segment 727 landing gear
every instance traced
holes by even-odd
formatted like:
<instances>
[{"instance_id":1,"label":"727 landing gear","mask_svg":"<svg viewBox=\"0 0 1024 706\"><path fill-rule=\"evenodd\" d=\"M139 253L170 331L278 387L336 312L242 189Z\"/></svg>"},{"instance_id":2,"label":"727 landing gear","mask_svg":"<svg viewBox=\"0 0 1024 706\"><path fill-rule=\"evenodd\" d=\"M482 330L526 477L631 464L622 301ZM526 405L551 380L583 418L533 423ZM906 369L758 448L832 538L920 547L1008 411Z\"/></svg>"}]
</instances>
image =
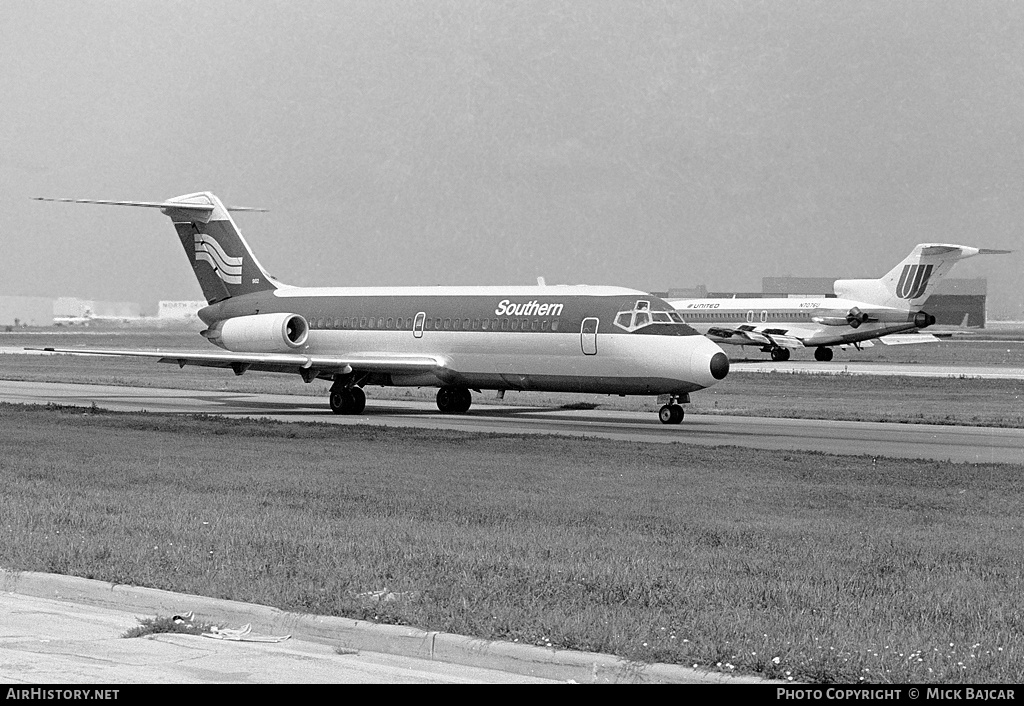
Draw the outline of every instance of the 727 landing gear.
<instances>
[{"instance_id":1,"label":"727 landing gear","mask_svg":"<svg viewBox=\"0 0 1024 706\"><path fill-rule=\"evenodd\" d=\"M678 424L682 422L685 415L683 407L677 404L666 404L659 409L659 420L664 424Z\"/></svg>"},{"instance_id":2,"label":"727 landing gear","mask_svg":"<svg viewBox=\"0 0 1024 706\"><path fill-rule=\"evenodd\" d=\"M366 399L365 394L361 388L357 387L347 387L335 384L331 389L329 396L329 403L332 412L336 414L359 414L364 411Z\"/></svg>"},{"instance_id":3,"label":"727 landing gear","mask_svg":"<svg viewBox=\"0 0 1024 706\"><path fill-rule=\"evenodd\" d=\"M445 385L440 388L437 394L436 401L438 408L442 413L455 414L462 414L468 411L472 403L472 396L470 390L466 388L449 385Z\"/></svg>"},{"instance_id":4,"label":"727 landing gear","mask_svg":"<svg viewBox=\"0 0 1024 706\"><path fill-rule=\"evenodd\" d=\"M789 349L776 347L771 349L771 359L776 362L787 361L790 359L790 353Z\"/></svg>"},{"instance_id":5,"label":"727 landing gear","mask_svg":"<svg viewBox=\"0 0 1024 706\"><path fill-rule=\"evenodd\" d=\"M833 351L831 347L820 346L815 349L814 356L817 361L826 362L833 360Z\"/></svg>"},{"instance_id":6,"label":"727 landing gear","mask_svg":"<svg viewBox=\"0 0 1024 706\"><path fill-rule=\"evenodd\" d=\"M679 424L683 421L685 414L682 406L673 401L661 407L659 411L659 420L664 424Z\"/></svg>"}]
</instances>

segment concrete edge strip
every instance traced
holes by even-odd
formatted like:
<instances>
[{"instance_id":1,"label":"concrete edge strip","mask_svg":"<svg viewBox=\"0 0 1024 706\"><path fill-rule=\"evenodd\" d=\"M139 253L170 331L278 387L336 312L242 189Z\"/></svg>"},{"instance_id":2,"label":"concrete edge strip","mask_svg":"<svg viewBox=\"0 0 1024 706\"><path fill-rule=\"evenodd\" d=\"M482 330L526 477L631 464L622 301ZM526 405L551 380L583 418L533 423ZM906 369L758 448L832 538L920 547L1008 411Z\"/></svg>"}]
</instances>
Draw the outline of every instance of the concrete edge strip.
<instances>
[{"instance_id":1,"label":"concrete edge strip","mask_svg":"<svg viewBox=\"0 0 1024 706\"><path fill-rule=\"evenodd\" d=\"M733 676L662 663L636 663L609 655L471 638L459 635L425 631L412 627L381 624L339 617L292 613L272 607L230 600L180 594L158 589L118 584L71 576L0 569L0 591L133 612L156 617L192 612L205 620L224 625L251 624L254 632L272 635L283 635L337 647L393 654L507 671L524 675L581 683L623 683L760 684L783 683L754 677Z\"/></svg>"}]
</instances>

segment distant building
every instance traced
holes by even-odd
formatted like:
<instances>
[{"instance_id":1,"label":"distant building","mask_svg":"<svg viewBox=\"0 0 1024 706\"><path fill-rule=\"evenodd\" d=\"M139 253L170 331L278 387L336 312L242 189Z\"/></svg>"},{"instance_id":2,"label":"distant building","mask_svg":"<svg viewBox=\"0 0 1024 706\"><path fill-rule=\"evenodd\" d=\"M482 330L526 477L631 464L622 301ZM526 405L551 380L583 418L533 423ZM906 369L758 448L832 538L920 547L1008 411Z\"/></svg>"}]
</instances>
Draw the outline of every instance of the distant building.
<instances>
[{"instance_id":1,"label":"distant building","mask_svg":"<svg viewBox=\"0 0 1024 706\"><path fill-rule=\"evenodd\" d=\"M662 293L655 293L655 296L670 299L702 299L708 297L708 292L705 285L697 285L696 287L690 288L676 288L670 289L666 292Z\"/></svg>"},{"instance_id":2,"label":"distant building","mask_svg":"<svg viewBox=\"0 0 1024 706\"><path fill-rule=\"evenodd\" d=\"M54 317L65 319L78 318L87 319L91 318L124 319L141 318L141 305L135 302L115 301L87 300L71 297L61 297L53 300L52 313Z\"/></svg>"},{"instance_id":3,"label":"distant building","mask_svg":"<svg viewBox=\"0 0 1024 706\"><path fill-rule=\"evenodd\" d=\"M803 277L762 277L762 291L769 296L776 297L794 295L800 296L812 295L835 297L833 285L837 278Z\"/></svg>"},{"instance_id":4,"label":"distant building","mask_svg":"<svg viewBox=\"0 0 1024 706\"><path fill-rule=\"evenodd\" d=\"M157 318L163 320L193 320L198 318L197 314L199 310L207 306L207 302L203 301L159 301L158 308Z\"/></svg>"},{"instance_id":5,"label":"distant building","mask_svg":"<svg viewBox=\"0 0 1024 706\"><path fill-rule=\"evenodd\" d=\"M53 299L41 297L5 296L0 296L0 326L8 327L33 326L53 326Z\"/></svg>"}]
</instances>

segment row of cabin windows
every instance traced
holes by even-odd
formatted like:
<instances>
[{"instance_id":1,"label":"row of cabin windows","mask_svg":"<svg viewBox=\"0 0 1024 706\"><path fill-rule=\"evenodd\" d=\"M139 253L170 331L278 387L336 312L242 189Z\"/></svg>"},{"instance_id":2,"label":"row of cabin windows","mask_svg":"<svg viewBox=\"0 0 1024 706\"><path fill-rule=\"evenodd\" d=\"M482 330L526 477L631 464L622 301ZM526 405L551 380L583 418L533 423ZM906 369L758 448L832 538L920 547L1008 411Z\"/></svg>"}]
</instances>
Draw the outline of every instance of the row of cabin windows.
<instances>
[{"instance_id":1,"label":"row of cabin windows","mask_svg":"<svg viewBox=\"0 0 1024 706\"><path fill-rule=\"evenodd\" d=\"M743 313L696 313L688 312L686 318L690 321L711 320L715 321L730 320L738 321L767 320L777 320L810 319L813 315L809 312L795 312L786 314L770 313L764 310L756 311Z\"/></svg>"},{"instance_id":2,"label":"row of cabin windows","mask_svg":"<svg viewBox=\"0 0 1024 706\"><path fill-rule=\"evenodd\" d=\"M559 331L559 320L539 319L467 319L435 317L425 319L423 330L523 331ZM414 317L360 317L328 318L321 317L308 320L312 329L335 329L412 330L414 325Z\"/></svg>"}]
</instances>

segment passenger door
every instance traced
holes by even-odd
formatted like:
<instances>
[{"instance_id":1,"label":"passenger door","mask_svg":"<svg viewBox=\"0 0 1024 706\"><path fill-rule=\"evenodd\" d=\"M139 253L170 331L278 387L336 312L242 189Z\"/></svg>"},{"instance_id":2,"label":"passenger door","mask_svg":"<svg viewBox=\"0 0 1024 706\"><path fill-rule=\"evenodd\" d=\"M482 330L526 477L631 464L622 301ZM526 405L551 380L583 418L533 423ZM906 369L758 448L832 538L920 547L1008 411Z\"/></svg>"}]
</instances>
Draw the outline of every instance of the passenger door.
<instances>
[{"instance_id":1,"label":"passenger door","mask_svg":"<svg viewBox=\"0 0 1024 706\"><path fill-rule=\"evenodd\" d=\"M595 317L588 317L583 320L581 327L581 346L582 350L585 355L596 355L597 351L597 336L599 319Z\"/></svg>"}]
</instances>

